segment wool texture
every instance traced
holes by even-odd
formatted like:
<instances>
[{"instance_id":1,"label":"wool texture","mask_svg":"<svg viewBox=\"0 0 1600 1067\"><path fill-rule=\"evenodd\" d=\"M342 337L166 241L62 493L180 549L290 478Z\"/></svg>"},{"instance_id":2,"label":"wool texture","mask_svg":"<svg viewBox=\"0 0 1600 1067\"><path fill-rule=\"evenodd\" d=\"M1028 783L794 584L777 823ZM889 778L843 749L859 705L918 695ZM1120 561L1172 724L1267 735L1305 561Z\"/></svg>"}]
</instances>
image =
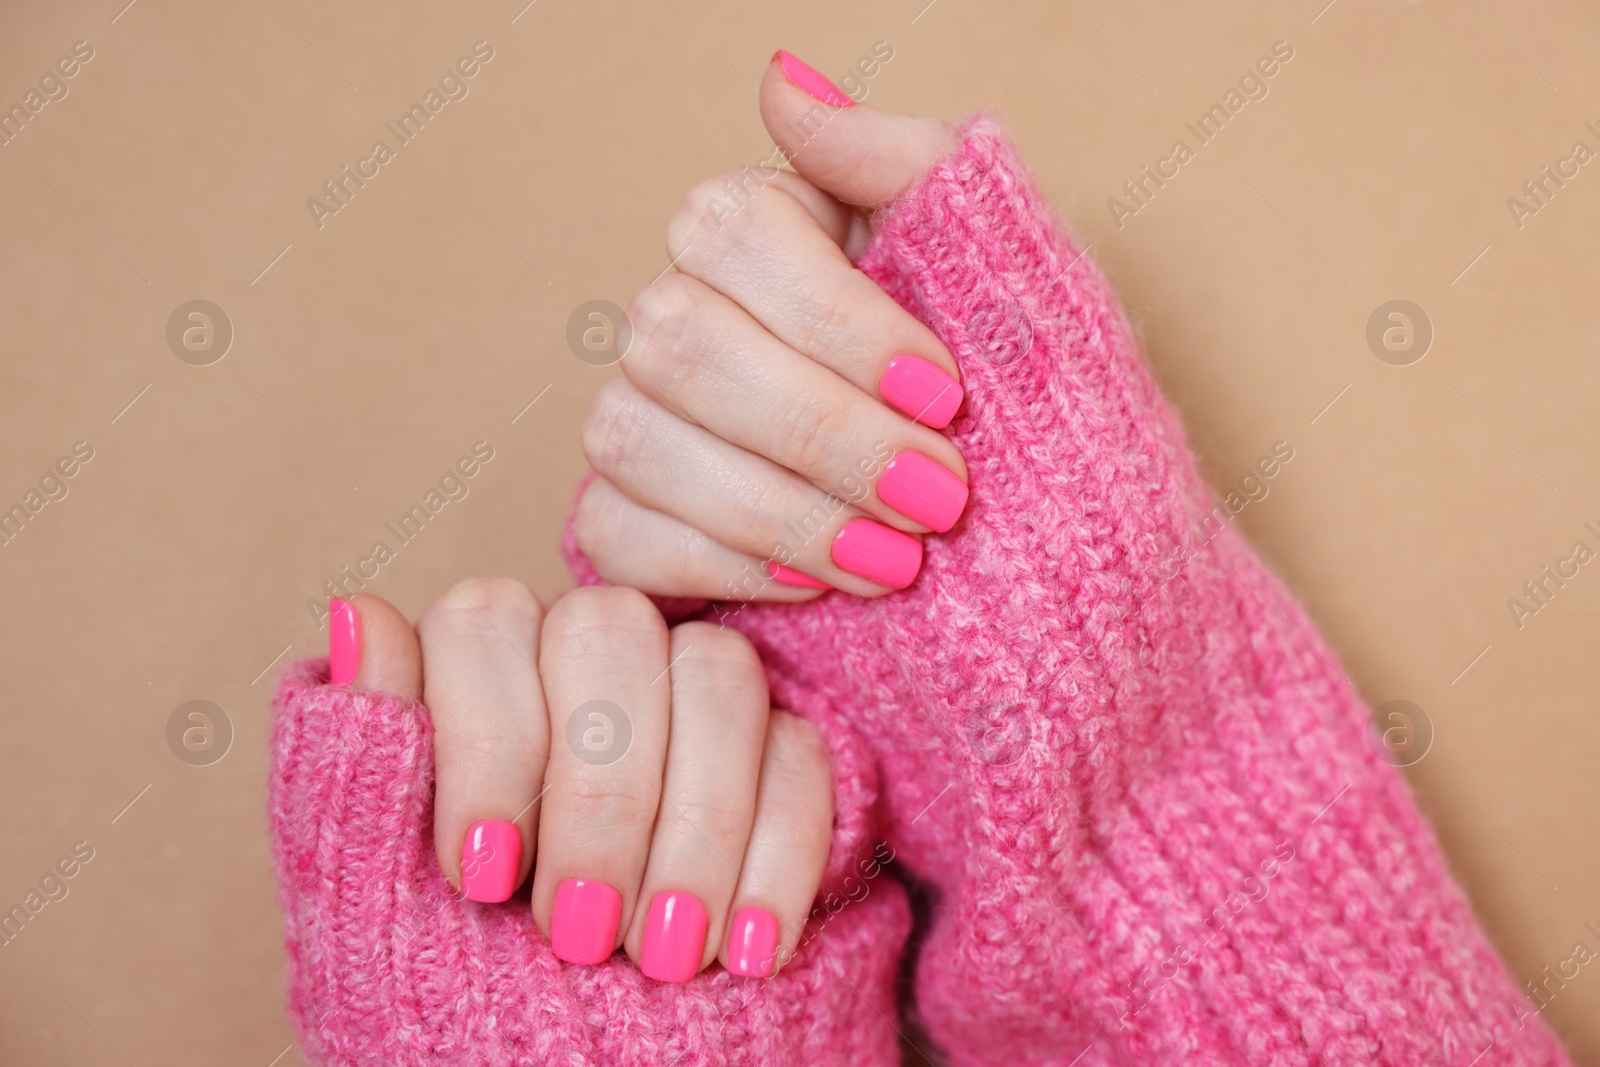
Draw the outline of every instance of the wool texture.
<instances>
[{"instance_id":1,"label":"wool texture","mask_svg":"<svg viewBox=\"0 0 1600 1067\"><path fill-rule=\"evenodd\" d=\"M914 947L913 1009L938 1058L961 1067L1022 1064L1549 1065L1568 1061L1485 938L1403 780L1370 727L1370 712L1303 610L1246 542L1202 481L1178 419L1160 395L1104 277L1057 223L998 127L983 118L967 124L961 149L882 214L858 266L943 340L959 362L967 401L950 430L970 469L971 505L950 534L928 536L922 571L911 589L869 602L839 590L802 605L716 603L707 610L752 638L767 666L775 702L820 723L847 723L870 751L882 783L874 831L893 846L900 871L929 901L930 925ZM583 581L600 580L568 535L568 558ZM792 543L773 547L778 563L792 563Z\"/></svg>"},{"instance_id":2,"label":"wool texture","mask_svg":"<svg viewBox=\"0 0 1600 1067\"><path fill-rule=\"evenodd\" d=\"M1489 945L1398 772L1381 757L1365 706L1303 611L1210 499L1176 418L1159 395L1102 276L1055 223L1000 130L982 118L966 125L960 149L881 215L858 266L948 344L960 364L967 402L950 429L970 468L970 507L951 534L928 537L923 570L910 590L869 602L837 591L805 604L675 604L672 612L719 618L748 635L764 657L775 702L817 723L833 757L838 816L824 894L853 896L774 980L740 980L714 968L680 987L646 980L621 956L595 968L556 962L521 902L487 906L461 901L439 874L431 843L432 731L420 705L327 685L325 663L295 664L281 683L273 738L272 823L290 966L290 1011L306 1054L316 1064L895 1064L893 978L901 959L911 968L910 1003L932 1058L959 1066L1177 1064L1567 1064L1566 1057ZM907 947L909 912L898 878L926 902L927 929ZM892 847L894 876L859 877L878 841ZM565 548L580 581L600 582L568 529Z\"/></svg>"},{"instance_id":3,"label":"wool texture","mask_svg":"<svg viewBox=\"0 0 1600 1067\"><path fill-rule=\"evenodd\" d=\"M825 732L838 781L833 846L823 888L795 958L770 980L736 977L715 966L684 985L649 980L622 952L597 967L558 961L533 921L526 889L503 905L468 902L446 882L436 859L432 833L433 729L426 708L416 702L329 684L325 658L292 664L279 683L272 742L271 817L279 901L285 917L289 1014L305 1058L321 1067L580 1067L725 1067L782 1064L892 1064L897 1058L894 985L898 956L910 922L904 891L883 868L888 854L868 836L877 775L858 742L834 724Z\"/></svg>"}]
</instances>

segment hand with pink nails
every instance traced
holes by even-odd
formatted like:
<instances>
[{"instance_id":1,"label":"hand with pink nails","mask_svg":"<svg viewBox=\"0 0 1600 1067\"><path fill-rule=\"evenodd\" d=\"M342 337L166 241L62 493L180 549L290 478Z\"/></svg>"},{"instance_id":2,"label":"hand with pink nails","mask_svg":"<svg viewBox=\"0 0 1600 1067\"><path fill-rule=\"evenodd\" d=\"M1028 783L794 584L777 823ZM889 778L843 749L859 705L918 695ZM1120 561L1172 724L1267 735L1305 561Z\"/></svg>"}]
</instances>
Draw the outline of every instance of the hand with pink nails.
<instances>
[{"instance_id":1,"label":"hand with pink nails","mask_svg":"<svg viewBox=\"0 0 1600 1067\"><path fill-rule=\"evenodd\" d=\"M963 403L956 362L938 338L851 263L870 237L870 210L893 200L957 144L954 131L936 120L889 114L855 104L821 74L785 51L770 62L760 97L762 117L783 158L800 165L818 151L841 164L827 191L771 161L710 179L692 189L667 226L667 252L675 267L636 296L628 312L633 337L620 363L624 377L601 388L585 421L584 448L598 476L585 489L575 525L580 546L606 580L657 595L744 600L810 600L832 587L870 598L909 586L921 570L923 537L957 527L968 498L964 459L942 431Z\"/></svg>"},{"instance_id":2,"label":"hand with pink nails","mask_svg":"<svg viewBox=\"0 0 1600 1067\"><path fill-rule=\"evenodd\" d=\"M585 443L599 477L586 485L564 547L587 592L545 612L515 583L464 583L412 629L384 602L360 597L331 619L332 655L286 672L274 729L273 838L290 959L290 1011L314 1064L744 1067L899 1063L902 1009L946 1062L963 1067L1033 1064L1569 1064L1487 939L1396 768L1373 742L1370 712L1301 608L1216 505L1101 273L1052 216L999 127L980 117L955 136L941 124L853 105L822 75L780 52L761 84L761 115L799 175L747 171L697 188L667 235L678 270L636 301L624 378L597 400ZM706 625L668 629L639 592L766 602L723 615L749 647ZM800 951L765 982L752 975L821 887ZM461 899L500 900L524 879L535 839L531 910ZM778 699L815 728L771 712L753 648Z\"/></svg>"},{"instance_id":3,"label":"hand with pink nails","mask_svg":"<svg viewBox=\"0 0 1600 1067\"><path fill-rule=\"evenodd\" d=\"M704 622L670 629L643 594L620 588L581 588L545 608L520 581L501 578L458 581L413 626L387 601L364 594L330 603L330 684L424 703L432 721L437 767L432 833L439 870L468 901L529 907L554 956L571 964L602 965L621 946L649 979L684 983L717 960L734 975L768 978L796 947L823 874L834 819L828 756L815 729L804 720L770 709L761 665L743 636Z\"/></svg>"}]
</instances>

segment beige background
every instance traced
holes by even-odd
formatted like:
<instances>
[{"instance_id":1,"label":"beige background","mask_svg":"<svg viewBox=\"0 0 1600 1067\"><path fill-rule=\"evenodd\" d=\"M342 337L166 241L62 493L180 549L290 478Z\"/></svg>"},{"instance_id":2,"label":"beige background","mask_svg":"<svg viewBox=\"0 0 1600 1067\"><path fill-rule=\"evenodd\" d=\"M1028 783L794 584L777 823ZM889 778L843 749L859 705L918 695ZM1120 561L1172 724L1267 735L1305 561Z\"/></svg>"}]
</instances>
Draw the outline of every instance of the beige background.
<instances>
[{"instance_id":1,"label":"beige background","mask_svg":"<svg viewBox=\"0 0 1600 1067\"><path fill-rule=\"evenodd\" d=\"M1233 483L1280 438L1297 456L1240 520L1317 616L1369 700L1411 699L1426 711L1437 736L1411 776L1491 934L1523 980L1564 959L1600 913L1596 635L1600 563L1590 564L1519 630L1506 601L1600 522L1595 318L1600 165L1586 167L1519 231L1505 202L1600 119L1600 14L1577 0L1189 5L898 0L762 8L703 0L337 6L296 0L102 0L93 5L10 4L0 38L0 104L10 106L80 39L95 56L0 154L6 238L0 251L0 507L10 508L80 439L95 456L0 554L6 612L0 654L10 692L0 722L0 911L22 902L50 865L85 840L95 856L0 955L0 1063L293 1065L263 814L269 693L277 666L322 641L306 604L480 439L495 459L369 587L415 614L451 579L475 572L515 573L549 596L568 586L554 546L568 494L582 467L576 431L588 398L610 372L578 362L562 339L568 315L584 300L625 301L664 268L664 219L692 182L766 154L752 89L773 49L786 46L836 76L884 40L895 56L870 83L869 103L957 118L986 105L1003 113L1048 194L1114 280L1215 484ZM1296 53L1256 100L1119 231L1105 202L1281 39ZM495 58L320 231L305 203L482 39ZM1404 368L1379 362L1363 338L1371 311L1393 297L1418 302L1437 331L1427 358ZM236 331L226 358L202 368L179 361L164 340L173 309L196 297L219 303ZM225 758L202 768L176 759L164 732L175 707L194 698L219 704L236 733ZM1600 968L1585 967L1547 1011L1583 1062L1600 1063Z\"/></svg>"}]
</instances>

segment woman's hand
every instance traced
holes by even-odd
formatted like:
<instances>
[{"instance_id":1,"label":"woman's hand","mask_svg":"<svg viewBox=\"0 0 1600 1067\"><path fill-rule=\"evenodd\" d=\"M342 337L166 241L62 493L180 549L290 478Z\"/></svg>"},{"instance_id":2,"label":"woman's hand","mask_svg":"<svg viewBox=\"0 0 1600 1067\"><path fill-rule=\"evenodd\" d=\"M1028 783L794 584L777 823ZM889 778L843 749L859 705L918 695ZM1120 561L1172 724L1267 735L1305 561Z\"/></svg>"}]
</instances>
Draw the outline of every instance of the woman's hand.
<instances>
[{"instance_id":1,"label":"woman's hand","mask_svg":"<svg viewBox=\"0 0 1600 1067\"><path fill-rule=\"evenodd\" d=\"M330 656L334 681L424 701L433 720L437 768L434 832L438 861L448 880L473 901L498 902L510 899L532 869L532 914L558 957L571 963L602 963L620 944L648 977L684 982L717 959L735 974L765 977L794 949L823 872L832 832L832 787L826 750L812 725L769 706L764 676L754 650L738 633L701 622L669 628L645 596L626 588L590 587L571 592L546 609L522 583L504 577L457 582L413 626L388 602L364 593L330 605Z\"/></svg>"},{"instance_id":2,"label":"woman's hand","mask_svg":"<svg viewBox=\"0 0 1600 1067\"><path fill-rule=\"evenodd\" d=\"M761 88L762 119L799 174L766 163L712 179L693 189L667 227L667 251L676 267L638 295L629 310L633 338L620 364L626 376L601 388L585 421L584 448L598 476L583 495L574 524L580 546L603 578L655 594L740 599L807 599L832 586L871 597L910 585L921 566L921 534L951 529L967 502L966 464L940 430L954 417L962 398L955 361L933 334L851 264L869 235L862 211L892 200L956 145L954 132L942 123L854 106L814 70L782 52L770 64Z\"/></svg>"}]
</instances>

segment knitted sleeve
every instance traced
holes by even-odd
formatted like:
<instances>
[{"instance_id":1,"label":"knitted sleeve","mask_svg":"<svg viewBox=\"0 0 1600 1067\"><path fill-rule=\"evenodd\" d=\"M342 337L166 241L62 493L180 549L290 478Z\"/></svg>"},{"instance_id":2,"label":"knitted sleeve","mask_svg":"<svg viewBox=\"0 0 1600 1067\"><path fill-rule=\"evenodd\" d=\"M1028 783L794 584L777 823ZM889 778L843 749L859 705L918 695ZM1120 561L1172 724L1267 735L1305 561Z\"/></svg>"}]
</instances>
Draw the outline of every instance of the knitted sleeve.
<instances>
[{"instance_id":1,"label":"knitted sleeve","mask_svg":"<svg viewBox=\"0 0 1600 1067\"><path fill-rule=\"evenodd\" d=\"M870 603L835 591L804 605L751 605L727 618L761 650L776 702L858 739L881 777L876 826L930 910L927 931L912 949L914 1008L938 1058L961 1067L1008 1064L1549 1065L1568 1061L1488 943L1401 777L1372 738L1368 710L1304 611L1251 549L1200 479L1180 425L1143 365L1118 306L1090 258L1058 228L999 129L985 119L968 124L960 150L882 214L858 266L943 339L960 364L968 402L950 429L970 468L971 505L953 532L928 538L923 570L911 589Z\"/></svg>"},{"instance_id":2,"label":"knitted sleeve","mask_svg":"<svg viewBox=\"0 0 1600 1067\"><path fill-rule=\"evenodd\" d=\"M582 1067L721 1067L794 1063L887 1066L898 1061L893 990L898 954L910 922L903 892L882 871L890 857L867 836L876 780L871 764L852 764L849 748L835 754L840 780L833 859L796 956L769 980L735 977L715 966L686 984L649 980L622 954L599 966L572 966L556 959L532 919L526 892L499 906L464 901L438 869L432 837L433 750L430 718L421 704L328 684L325 659L293 664L279 683L272 740L271 825L288 960L288 1007L304 1056L319 1067Z\"/></svg>"}]
</instances>

